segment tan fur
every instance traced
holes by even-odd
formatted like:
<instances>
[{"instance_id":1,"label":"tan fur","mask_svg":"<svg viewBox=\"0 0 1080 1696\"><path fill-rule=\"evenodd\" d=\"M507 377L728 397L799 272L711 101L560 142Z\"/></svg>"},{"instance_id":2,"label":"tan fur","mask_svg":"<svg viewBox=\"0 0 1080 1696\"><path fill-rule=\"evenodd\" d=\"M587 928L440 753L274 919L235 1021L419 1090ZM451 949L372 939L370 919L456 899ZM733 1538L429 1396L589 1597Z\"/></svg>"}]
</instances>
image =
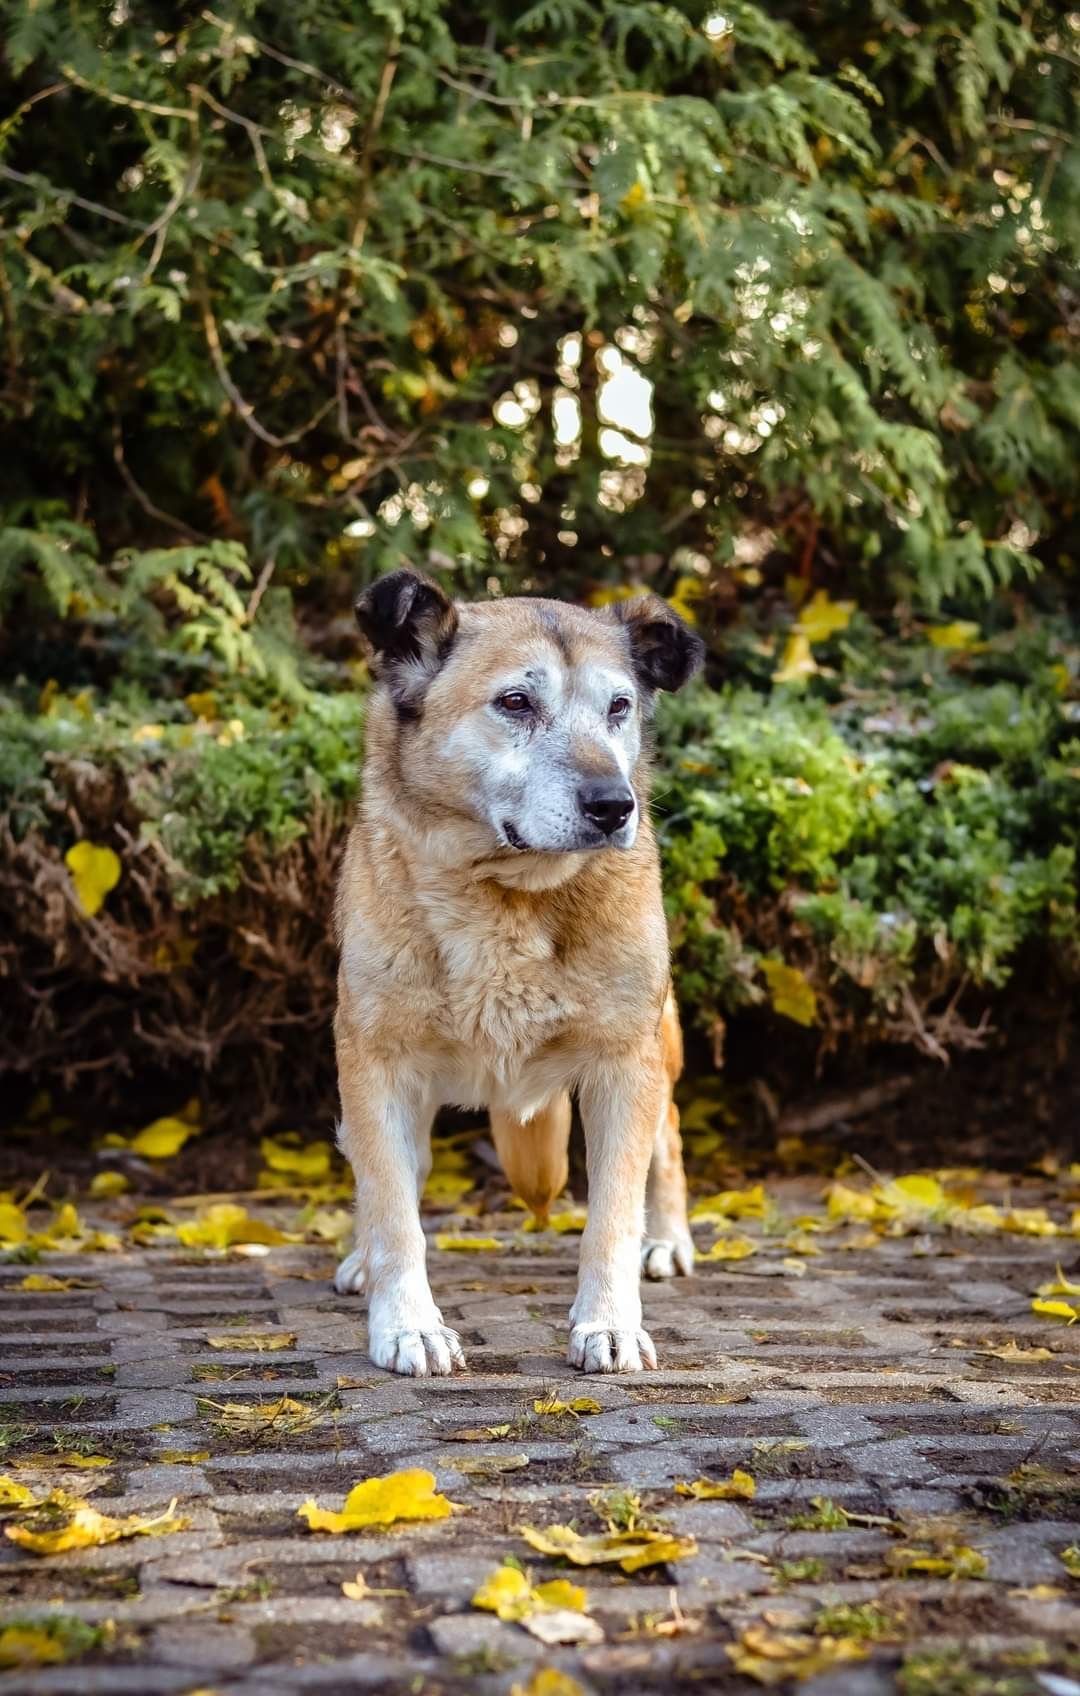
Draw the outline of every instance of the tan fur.
<instances>
[{"instance_id":1,"label":"tan fur","mask_svg":"<svg viewBox=\"0 0 1080 1696\"><path fill-rule=\"evenodd\" d=\"M460 726L480 724L494 677L536 665L628 669L623 631L582 610L543 602L507 601L459 608L452 658L427 681L420 718L403 718L384 690L373 698L368 721L363 797L345 855L336 905L341 964L335 1029L342 1105L341 1145L357 1176L357 1247L340 1269L339 1288L366 1286L369 1296L369 1347L378 1364L410 1372L447 1371L462 1360L456 1336L444 1326L428 1289L417 1197L426 1176L430 1122L441 1102L489 1107L495 1147L515 1192L542 1212L566 1184L571 1089L578 1093L586 1130L590 1195L570 1356L580 1365L611 1370L654 1363L637 1292L646 1174L652 1161L645 1268L656 1276L691 1267L674 1084L682 1065L681 1035L670 984L656 845L647 814L647 769L636 759L631 779L642 815L635 842L625 851L516 853L495 841L470 798L468 767L454 763ZM583 772L602 764L602 750L585 748L573 756Z\"/></svg>"}]
</instances>

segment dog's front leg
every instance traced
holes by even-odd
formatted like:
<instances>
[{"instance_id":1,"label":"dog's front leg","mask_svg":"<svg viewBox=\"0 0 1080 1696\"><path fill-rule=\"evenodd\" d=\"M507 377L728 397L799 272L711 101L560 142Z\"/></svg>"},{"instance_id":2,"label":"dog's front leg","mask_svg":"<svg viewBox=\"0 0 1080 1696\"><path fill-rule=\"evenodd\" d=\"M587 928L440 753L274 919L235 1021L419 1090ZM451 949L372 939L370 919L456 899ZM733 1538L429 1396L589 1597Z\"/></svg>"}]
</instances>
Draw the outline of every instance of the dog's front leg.
<instances>
[{"instance_id":1,"label":"dog's front leg","mask_svg":"<svg viewBox=\"0 0 1080 1696\"><path fill-rule=\"evenodd\" d=\"M368 1293L368 1351L375 1366L413 1376L446 1375L465 1364L458 1333L446 1326L432 1296L426 1270L426 1243L420 1220L418 1194L425 1170L431 1111L420 1087L404 1073L395 1077L377 1065L360 1066L353 1044L338 1031L339 1080L343 1113L338 1142L353 1168L356 1182L356 1246L338 1270L338 1290L365 1287Z\"/></svg>"},{"instance_id":2,"label":"dog's front leg","mask_svg":"<svg viewBox=\"0 0 1080 1696\"><path fill-rule=\"evenodd\" d=\"M569 1361L586 1371L637 1371L657 1365L653 1343L642 1327L639 1273L644 1221L645 1185L663 1088L660 1054L649 1047L636 1054L600 1062L583 1079L579 1094L586 1142L588 1177L588 1219L582 1240L578 1288L570 1319Z\"/></svg>"}]
</instances>

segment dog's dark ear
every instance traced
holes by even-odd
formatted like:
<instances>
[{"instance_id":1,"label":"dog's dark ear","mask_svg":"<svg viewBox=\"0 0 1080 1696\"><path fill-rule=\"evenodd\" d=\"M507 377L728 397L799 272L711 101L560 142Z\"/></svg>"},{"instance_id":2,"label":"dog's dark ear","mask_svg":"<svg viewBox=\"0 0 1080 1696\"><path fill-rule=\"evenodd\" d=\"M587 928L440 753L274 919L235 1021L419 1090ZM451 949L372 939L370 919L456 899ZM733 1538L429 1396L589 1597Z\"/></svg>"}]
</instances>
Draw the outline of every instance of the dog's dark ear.
<instances>
[{"instance_id":1,"label":"dog's dark ear","mask_svg":"<svg viewBox=\"0 0 1080 1696\"><path fill-rule=\"evenodd\" d=\"M635 673L640 684L647 689L673 691L680 689L702 665L706 647L699 636L658 596L650 596L611 603L610 612L626 631L629 639Z\"/></svg>"},{"instance_id":2,"label":"dog's dark ear","mask_svg":"<svg viewBox=\"0 0 1080 1696\"><path fill-rule=\"evenodd\" d=\"M458 621L456 610L440 586L411 569L399 569L377 580L358 598L354 609L361 630L373 652L376 676L385 683L402 711L417 710L424 690L443 663L452 644Z\"/></svg>"}]
</instances>

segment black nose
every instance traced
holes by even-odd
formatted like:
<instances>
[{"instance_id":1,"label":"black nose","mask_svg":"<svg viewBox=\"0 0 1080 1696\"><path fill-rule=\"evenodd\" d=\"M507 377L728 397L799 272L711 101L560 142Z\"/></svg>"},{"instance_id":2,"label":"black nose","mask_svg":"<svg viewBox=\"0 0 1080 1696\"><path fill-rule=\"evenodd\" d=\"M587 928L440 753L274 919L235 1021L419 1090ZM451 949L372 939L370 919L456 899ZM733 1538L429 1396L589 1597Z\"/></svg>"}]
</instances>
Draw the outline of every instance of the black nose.
<instances>
[{"instance_id":1,"label":"black nose","mask_svg":"<svg viewBox=\"0 0 1080 1696\"><path fill-rule=\"evenodd\" d=\"M634 808L634 796L624 783L607 780L586 784L578 791L578 800L582 812L587 819L607 836L613 835L629 818Z\"/></svg>"}]
</instances>

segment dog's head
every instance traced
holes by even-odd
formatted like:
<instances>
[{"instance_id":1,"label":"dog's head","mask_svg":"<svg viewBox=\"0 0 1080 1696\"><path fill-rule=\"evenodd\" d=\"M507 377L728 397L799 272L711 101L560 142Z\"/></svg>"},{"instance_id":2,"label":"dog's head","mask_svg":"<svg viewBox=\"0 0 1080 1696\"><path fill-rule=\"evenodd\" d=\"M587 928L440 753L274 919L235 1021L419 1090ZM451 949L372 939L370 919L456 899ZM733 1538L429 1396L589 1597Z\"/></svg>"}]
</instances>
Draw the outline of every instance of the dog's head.
<instances>
[{"instance_id":1,"label":"dog's head","mask_svg":"<svg viewBox=\"0 0 1080 1696\"><path fill-rule=\"evenodd\" d=\"M561 854L606 847L629 849L636 839L640 805L634 781L641 752L643 721L649 716L656 691L680 689L701 663L704 645L663 600L649 596L593 611L558 602L523 598L472 604L451 604L439 586L409 569L382 577L361 596L355 612L373 653L374 671L398 715L399 773L413 803L462 816L490 832L490 847L511 854Z\"/></svg>"}]
</instances>

